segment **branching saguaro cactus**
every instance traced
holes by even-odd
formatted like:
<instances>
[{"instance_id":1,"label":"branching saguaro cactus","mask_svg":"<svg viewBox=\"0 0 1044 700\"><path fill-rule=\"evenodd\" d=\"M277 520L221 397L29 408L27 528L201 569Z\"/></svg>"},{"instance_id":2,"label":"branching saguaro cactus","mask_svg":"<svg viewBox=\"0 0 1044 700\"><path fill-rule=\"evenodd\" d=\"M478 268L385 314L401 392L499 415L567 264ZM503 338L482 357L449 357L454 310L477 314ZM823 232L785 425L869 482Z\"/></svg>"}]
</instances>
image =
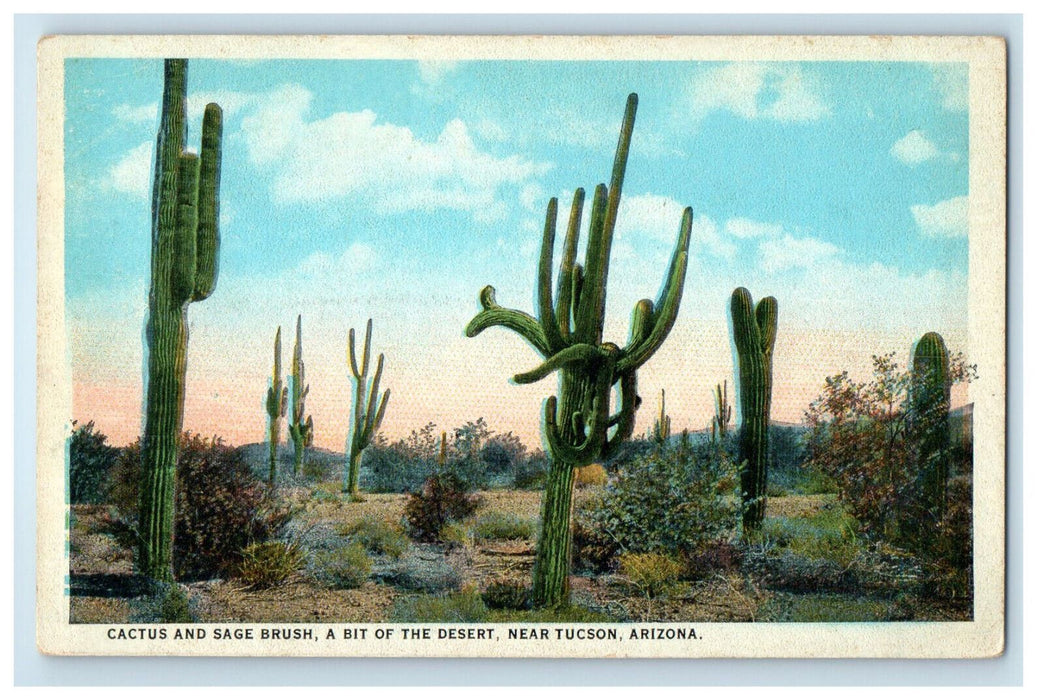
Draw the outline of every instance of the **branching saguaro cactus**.
<instances>
[{"instance_id":1,"label":"branching saguaro cactus","mask_svg":"<svg viewBox=\"0 0 1044 700\"><path fill-rule=\"evenodd\" d=\"M293 353L290 381L290 420L287 428L294 448L293 474L296 478L300 474L305 449L311 446L313 438L313 421L310 414L305 421L305 399L310 388L305 382L305 371L302 356L302 334L301 315L297 319L295 347Z\"/></svg>"},{"instance_id":2,"label":"branching saguaro cactus","mask_svg":"<svg viewBox=\"0 0 1044 700\"><path fill-rule=\"evenodd\" d=\"M138 568L151 579L173 581L172 561L175 469L182 426L185 391L188 304L208 298L216 286L219 244L218 220L222 125L222 110L214 103L205 107L200 155L186 152L186 98L187 68L185 59L169 59L164 62L164 88L153 175L149 309L146 331L148 373L146 400L146 416L142 450L142 484L140 500Z\"/></svg>"},{"instance_id":3,"label":"branching saguaro cactus","mask_svg":"<svg viewBox=\"0 0 1044 700\"><path fill-rule=\"evenodd\" d=\"M720 438L723 442L727 436L732 414L732 407L728 404L727 381L723 384L717 384L715 388L715 415L711 427L711 436L712 442L716 442Z\"/></svg>"},{"instance_id":4,"label":"branching saguaro cactus","mask_svg":"<svg viewBox=\"0 0 1044 700\"><path fill-rule=\"evenodd\" d=\"M379 355L375 372L372 380L367 388L369 368L372 328L372 318L367 323L366 333L363 348L361 364L357 362L355 347L355 330L350 328L348 344L348 359L352 374L355 393L353 418L348 441L347 460L342 491L351 495L353 499L358 498L359 488L359 473L362 452L369 444L381 424L390 395L390 389L386 389L378 402L380 380L383 371L384 357L383 353Z\"/></svg>"},{"instance_id":5,"label":"branching saguaro cactus","mask_svg":"<svg viewBox=\"0 0 1044 700\"><path fill-rule=\"evenodd\" d=\"M281 327L278 327L274 342L273 374L266 398L266 411L268 416L269 442L269 485L274 487L277 471L278 448L280 441L280 427L281 419L287 415L288 389L282 382L281 355Z\"/></svg>"},{"instance_id":6,"label":"branching saguaro cactus","mask_svg":"<svg viewBox=\"0 0 1044 700\"><path fill-rule=\"evenodd\" d=\"M550 458L534 572L534 603L539 607L553 607L568 602L571 511L575 467L607 458L632 434L638 402L636 372L664 342L677 316L685 278L692 221L692 208L685 208L668 276L657 303L647 299L638 301L633 312L630 341L623 347L602 340L611 243L617 216L637 104L637 94L628 97L609 188L602 184L595 189L584 266L575 263L584 193L580 188L574 194L557 284L557 300L552 297L552 263L558 200L549 201L538 269L536 316L497 305L493 288L488 286L479 294L482 310L468 325L465 333L471 338L491 326L502 326L518 333L546 359L537 369L513 377L517 383L531 383L559 371L559 394L548 398L544 408L544 433ZM620 411L610 416L611 391L619 384Z\"/></svg>"},{"instance_id":7,"label":"branching saguaro cactus","mask_svg":"<svg viewBox=\"0 0 1044 700\"><path fill-rule=\"evenodd\" d=\"M659 416L654 425L654 439L657 443L664 444L670 439L671 431L671 423L670 416L666 413L665 394L665 389L661 389L661 398Z\"/></svg>"},{"instance_id":8,"label":"branching saguaro cactus","mask_svg":"<svg viewBox=\"0 0 1044 700\"><path fill-rule=\"evenodd\" d=\"M915 432L924 436L919 448L917 469L922 505L938 519L945 510L947 484L950 468L950 429L949 422L951 378L949 354L942 337L938 333L928 332L920 339L915 348L913 361L911 418L921 424Z\"/></svg>"},{"instance_id":9,"label":"branching saguaro cactus","mask_svg":"<svg viewBox=\"0 0 1044 700\"><path fill-rule=\"evenodd\" d=\"M764 517L767 481L769 426L772 386L772 363L777 324L778 305L774 297L762 298L754 308L750 292L742 287L735 290L731 299L733 335L739 366L741 424L739 435L739 458L744 464L741 473L741 485L745 502L743 524L745 533L760 527Z\"/></svg>"}]
</instances>

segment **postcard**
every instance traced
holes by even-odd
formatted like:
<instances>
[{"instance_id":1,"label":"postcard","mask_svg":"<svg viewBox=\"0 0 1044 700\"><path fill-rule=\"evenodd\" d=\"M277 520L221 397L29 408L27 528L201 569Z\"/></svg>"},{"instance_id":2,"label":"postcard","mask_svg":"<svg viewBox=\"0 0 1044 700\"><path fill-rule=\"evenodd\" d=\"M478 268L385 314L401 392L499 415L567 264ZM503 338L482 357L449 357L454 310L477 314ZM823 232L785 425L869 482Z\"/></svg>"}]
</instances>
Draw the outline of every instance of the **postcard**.
<instances>
[{"instance_id":1,"label":"postcard","mask_svg":"<svg viewBox=\"0 0 1044 700\"><path fill-rule=\"evenodd\" d=\"M516 657L988 657L1003 653L1005 552L1006 46L998 37L221 36L48 36L38 44L38 409L37 644L45 654L113 655Z\"/></svg>"}]
</instances>

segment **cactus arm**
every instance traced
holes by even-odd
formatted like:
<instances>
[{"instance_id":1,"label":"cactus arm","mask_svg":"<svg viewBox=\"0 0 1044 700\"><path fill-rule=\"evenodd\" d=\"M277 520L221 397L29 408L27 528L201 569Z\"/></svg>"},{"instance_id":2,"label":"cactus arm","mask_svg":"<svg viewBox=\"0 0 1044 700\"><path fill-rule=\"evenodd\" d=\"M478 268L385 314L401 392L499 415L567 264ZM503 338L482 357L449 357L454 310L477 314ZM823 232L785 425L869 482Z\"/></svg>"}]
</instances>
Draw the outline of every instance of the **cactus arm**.
<instances>
[{"instance_id":1,"label":"cactus arm","mask_svg":"<svg viewBox=\"0 0 1044 700\"><path fill-rule=\"evenodd\" d=\"M650 334L654 326L653 303L650 299L642 299L637 302L632 313L632 318L629 342L622 351L624 356L634 353L636 349Z\"/></svg>"},{"instance_id":2,"label":"cactus arm","mask_svg":"<svg viewBox=\"0 0 1044 700\"><path fill-rule=\"evenodd\" d=\"M616 432L609 440L603 452L603 458L607 458L616 452L622 444L632 436L635 424L635 417L637 409L641 402L640 398L637 394L637 377L635 372L629 372L620 378L620 393L621 407L619 412L609 420L608 425L616 425Z\"/></svg>"},{"instance_id":3,"label":"cactus arm","mask_svg":"<svg viewBox=\"0 0 1044 700\"><path fill-rule=\"evenodd\" d=\"M553 372L572 364L588 363L593 362L601 358L603 354L597 347L587 344L574 344L559 352L531 371L514 375L513 380L519 384L528 384L541 380Z\"/></svg>"},{"instance_id":4,"label":"cactus arm","mask_svg":"<svg viewBox=\"0 0 1044 700\"><path fill-rule=\"evenodd\" d=\"M581 444L576 446L569 443L563 436L556 422L557 406L557 400L556 396L549 396L545 403L545 435L548 441L549 451L556 459L572 464L582 464L593 461L601 454L603 434L598 431L599 423L596 411L592 411L593 416L589 416L585 438ZM583 417L578 415L574 417L574 421L583 425Z\"/></svg>"},{"instance_id":5,"label":"cactus arm","mask_svg":"<svg viewBox=\"0 0 1044 700\"><path fill-rule=\"evenodd\" d=\"M203 300L210 296L216 285L218 270L218 250L220 243L219 220L219 197L221 161L222 124L222 110L218 105L211 103L206 106L204 114L200 158L200 175L197 205L198 212L197 259L193 301Z\"/></svg>"},{"instance_id":6,"label":"cactus arm","mask_svg":"<svg viewBox=\"0 0 1044 700\"><path fill-rule=\"evenodd\" d=\"M537 291L538 295L538 316L544 336L550 348L556 352L565 347L566 341L559 329L552 299L552 277L553 253L557 215L557 198L550 198L547 209L544 232L538 269Z\"/></svg>"},{"instance_id":7,"label":"cactus arm","mask_svg":"<svg viewBox=\"0 0 1044 700\"><path fill-rule=\"evenodd\" d=\"M575 312L576 338L582 342L597 344L601 342L602 323L604 322L604 310L608 256L607 246L611 241L611 236L605 236L604 222L606 217L607 197L607 188L603 183L596 187L593 201L584 266L584 275L589 283L582 286Z\"/></svg>"},{"instance_id":8,"label":"cactus arm","mask_svg":"<svg viewBox=\"0 0 1044 700\"><path fill-rule=\"evenodd\" d=\"M381 376L383 371L384 357L383 353L379 355L377 365L374 376L369 387L369 398L367 405L365 422L363 424L364 430L368 430L372 426L376 416L378 398L380 397L379 385ZM361 384L361 385L365 391L365 384Z\"/></svg>"},{"instance_id":9,"label":"cactus arm","mask_svg":"<svg viewBox=\"0 0 1044 700\"><path fill-rule=\"evenodd\" d=\"M484 330L494 326L502 326L519 334L545 357L553 355L540 323L530 315L522 311L499 306L495 300L495 289L491 286L486 286L480 294L480 302L483 308L468 324L465 330L466 337L474 337Z\"/></svg>"},{"instance_id":10,"label":"cactus arm","mask_svg":"<svg viewBox=\"0 0 1044 700\"><path fill-rule=\"evenodd\" d=\"M569 341L571 337L571 325L570 320L573 307L574 294L573 289L573 278L578 242L580 224L585 193L583 188L578 188L574 194L563 252L563 258L561 262L558 286L556 317L560 334L564 341Z\"/></svg>"},{"instance_id":11,"label":"cactus arm","mask_svg":"<svg viewBox=\"0 0 1044 700\"><path fill-rule=\"evenodd\" d=\"M776 335L778 312L778 303L774 297L765 297L759 301L755 309L755 317L760 334L761 344L761 352L767 354L772 353L774 346Z\"/></svg>"},{"instance_id":12,"label":"cactus arm","mask_svg":"<svg viewBox=\"0 0 1044 700\"><path fill-rule=\"evenodd\" d=\"M682 296L687 268L688 254L692 223L692 208L688 207L684 210L678 239L669 274L653 311L654 320L652 326L644 340L628 352L623 355L618 366L618 375L635 370L647 361L659 348L666 339L677 317Z\"/></svg>"}]
</instances>

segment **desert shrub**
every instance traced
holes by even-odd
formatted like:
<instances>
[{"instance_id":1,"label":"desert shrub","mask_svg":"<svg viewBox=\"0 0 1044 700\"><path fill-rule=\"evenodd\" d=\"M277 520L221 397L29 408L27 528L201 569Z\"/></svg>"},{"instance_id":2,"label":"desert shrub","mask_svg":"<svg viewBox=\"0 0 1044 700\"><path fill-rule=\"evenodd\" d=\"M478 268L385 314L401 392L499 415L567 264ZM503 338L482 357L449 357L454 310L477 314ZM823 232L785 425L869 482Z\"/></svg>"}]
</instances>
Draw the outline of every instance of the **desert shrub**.
<instances>
[{"instance_id":1,"label":"desert shrub","mask_svg":"<svg viewBox=\"0 0 1044 700\"><path fill-rule=\"evenodd\" d=\"M182 586L174 583L160 582L153 582L151 593L132 602L132 610L128 620L132 623L156 623L181 624L198 622L197 602L188 595Z\"/></svg>"},{"instance_id":2,"label":"desert shrub","mask_svg":"<svg viewBox=\"0 0 1044 700\"><path fill-rule=\"evenodd\" d=\"M926 574L925 584L930 594L945 598L970 600L972 589L972 483L969 477L963 476L950 480L948 487L946 510L936 533L921 557Z\"/></svg>"},{"instance_id":3,"label":"desert shrub","mask_svg":"<svg viewBox=\"0 0 1044 700\"><path fill-rule=\"evenodd\" d=\"M572 557L574 566L580 570L602 573L610 570L621 548L620 543L611 536L602 525L601 518L605 516L605 506L601 499L592 499L576 505L572 526Z\"/></svg>"},{"instance_id":4,"label":"desert shrub","mask_svg":"<svg viewBox=\"0 0 1044 700\"><path fill-rule=\"evenodd\" d=\"M404 590L431 593L441 593L459 589L462 584L462 577L458 570L448 562L444 555L425 556L420 554L411 554L400 559L386 578L387 582Z\"/></svg>"},{"instance_id":5,"label":"desert shrub","mask_svg":"<svg viewBox=\"0 0 1044 700\"><path fill-rule=\"evenodd\" d=\"M484 622L487 618L488 612L481 596L476 589L471 588L462 591L438 596L432 595L397 598L390 614L390 621L395 622L426 623L447 622Z\"/></svg>"},{"instance_id":6,"label":"desert shrub","mask_svg":"<svg viewBox=\"0 0 1044 700\"><path fill-rule=\"evenodd\" d=\"M107 444L107 436L95 430L95 423L91 421L86 424L75 428L69 440L69 488L70 502L74 504L96 504L105 502L108 495L108 484L111 472L120 454L120 449Z\"/></svg>"},{"instance_id":7,"label":"desert shrub","mask_svg":"<svg viewBox=\"0 0 1044 700\"><path fill-rule=\"evenodd\" d=\"M672 555L716 541L728 540L736 530L741 503L737 468L730 458L713 445L706 443L693 445L685 440L672 447L641 455L631 462L620 464L616 475L608 484L601 498L593 501L584 508L589 530L604 531L604 541L613 541L623 552L655 552Z\"/></svg>"},{"instance_id":8,"label":"desert shrub","mask_svg":"<svg viewBox=\"0 0 1044 700\"><path fill-rule=\"evenodd\" d=\"M803 517L774 516L765 518L761 531L755 537L755 542L766 546L773 552L787 551L795 555L809 559L824 559L846 567L863 551L863 542L859 534L859 523L840 507L832 503L828 503L810 515Z\"/></svg>"},{"instance_id":9,"label":"desert shrub","mask_svg":"<svg viewBox=\"0 0 1044 700\"><path fill-rule=\"evenodd\" d=\"M513 488L529 490L542 488L545 482L548 468L548 460L546 454L542 452L529 454L515 465L512 481Z\"/></svg>"},{"instance_id":10,"label":"desert shrub","mask_svg":"<svg viewBox=\"0 0 1044 700\"><path fill-rule=\"evenodd\" d=\"M298 544L281 541L269 541L249 544L244 550L238 568L238 578L254 589L265 589L280 585L286 581L304 565L304 555Z\"/></svg>"},{"instance_id":11,"label":"desert shrub","mask_svg":"<svg viewBox=\"0 0 1044 700\"><path fill-rule=\"evenodd\" d=\"M598 486L604 486L608 480L606 472L603 466L597 463L593 463L585 466L575 468L575 485L580 488L584 488Z\"/></svg>"},{"instance_id":12,"label":"desert shrub","mask_svg":"<svg viewBox=\"0 0 1044 700\"><path fill-rule=\"evenodd\" d=\"M254 476L241 453L219 440L186 433L182 437L176 470L173 560L175 574L178 579L198 580L220 575L233 575L246 547L253 543L279 538L291 518L290 508L277 500L263 482ZM122 518L133 526L138 518L138 496L141 474L140 439L122 451L114 471L113 497Z\"/></svg>"},{"instance_id":13,"label":"desert shrub","mask_svg":"<svg viewBox=\"0 0 1044 700\"><path fill-rule=\"evenodd\" d=\"M412 491L420 488L426 478L431 472L434 466L434 456L424 459L417 459L406 450L402 441L389 445L382 435L363 453L360 472L360 485L363 490L373 493L400 493Z\"/></svg>"},{"instance_id":14,"label":"desert shrub","mask_svg":"<svg viewBox=\"0 0 1044 700\"><path fill-rule=\"evenodd\" d=\"M440 532L447 523L462 520L474 514L482 500L469 489L467 483L455 473L434 474L427 479L419 492L411 493L407 500L404 513L409 529L410 536L416 540L428 542L438 541Z\"/></svg>"},{"instance_id":15,"label":"desert shrub","mask_svg":"<svg viewBox=\"0 0 1044 700\"><path fill-rule=\"evenodd\" d=\"M346 589L358 588L363 585L369 577L372 570L372 561L364 546L358 543L352 543L344 546L314 551L308 567L312 575L319 583L331 588Z\"/></svg>"},{"instance_id":16,"label":"desert shrub","mask_svg":"<svg viewBox=\"0 0 1044 700\"><path fill-rule=\"evenodd\" d=\"M473 537L470 528L464 523L453 521L445 523L440 529L438 537L439 542L452 548L466 547L473 544Z\"/></svg>"},{"instance_id":17,"label":"desert shrub","mask_svg":"<svg viewBox=\"0 0 1044 700\"><path fill-rule=\"evenodd\" d=\"M533 521L514 514L497 511L492 511L479 516L471 527L471 531L475 538L481 540L507 540L528 539L532 537L535 529Z\"/></svg>"},{"instance_id":18,"label":"desert shrub","mask_svg":"<svg viewBox=\"0 0 1044 700\"><path fill-rule=\"evenodd\" d=\"M654 598L669 592L675 587L682 572L682 566L677 560L665 555L650 552L642 553L628 552L620 556L620 564L622 573L633 582L640 592L650 598Z\"/></svg>"},{"instance_id":19,"label":"desert shrub","mask_svg":"<svg viewBox=\"0 0 1044 700\"><path fill-rule=\"evenodd\" d=\"M733 542L717 540L690 549L681 553L682 578L697 580L704 579L720 573L737 570L743 562L743 553Z\"/></svg>"},{"instance_id":20,"label":"desert shrub","mask_svg":"<svg viewBox=\"0 0 1044 700\"><path fill-rule=\"evenodd\" d=\"M372 516L368 516L354 523L340 525L337 529L338 534L347 537L363 546L370 554L388 556L394 558L402 556L409 544L404 532L398 527L391 523Z\"/></svg>"},{"instance_id":21,"label":"desert shrub","mask_svg":"<svg viewBox=\"0 0 1044 700\"><path fill-rule=\"evenodd\" d=\"M516 610L521 610L529 608L529 590L527 586L517 582L505 580L495 580L488 584L481 597L486 607L492 610L501 610L505 609Z\"/></svg>"},{"instance_id":22,"label":"desert shrub","mask_svg":"<svg viewBox=\"0 0 1044 700\"><path fill-rule=\"evenodd\" d=\"M321 481L327 478L328 470L325 464L313 460L309 460L304 462L302 469L302 473L305 479L311 481Z\"/></svg>"}]
</instances>

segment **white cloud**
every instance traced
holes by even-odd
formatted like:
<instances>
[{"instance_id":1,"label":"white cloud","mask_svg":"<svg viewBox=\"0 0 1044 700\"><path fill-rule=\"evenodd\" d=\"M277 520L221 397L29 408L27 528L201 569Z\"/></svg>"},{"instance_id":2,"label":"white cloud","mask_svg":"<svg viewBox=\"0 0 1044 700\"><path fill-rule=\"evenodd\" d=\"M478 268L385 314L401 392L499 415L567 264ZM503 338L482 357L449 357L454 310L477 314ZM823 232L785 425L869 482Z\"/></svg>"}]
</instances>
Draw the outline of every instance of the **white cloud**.
<instances>
[{"instance_id":1,"label":"white cloud","mask_svg":"<svg viewBox=\"0 0 1044 700\"><path fill-rule=\"evenodd\" d=\"M968 79L968 65L961 63L941 63L931 68L934 85L941 98L943 108L949 111L968 111L969 86Z\"/></svg>"},{"instance_id":2,"label":"white cloud","mask_svg":"<svg viewBox=\"0 0 1044 700\"><path fill-rule=\"evenodd\" d=\"M131 123L156 123L158 119L159 106L157 102L145 105L135 106L124 104L117 105L112 109L112 113L118 120Z\"/></svg>"},{"instance_id":3,"label":"white cloud","mask_svg":"<svg viewBox=\"0 0 1044 700\"><path fill-rule=\"evenodd\" d=\"M344 275L353 275L371 269L377 260L377 255L373 247L365 243L357 241L352 243L338 256L333 256L323 252L312 253L300 263L292 274L293 277L302 276L309 278L315 278L320 277L328 279L343 278Z\"/></svg>"},{"instance_id":4,"label":"white cloud","mask_svg":"<svg viewBox=\"0 0 1044 700\"><path fill-rule=\"evenodd\" d=\"M379 211L451 209L470 212L478 219L490 220L500 218L505 210L498 191L504 186L522 187L551 167L514 156L499 158L477 149L465 124L459 119L451 120L433 141L422 140L406 127L380 122L373 111L341 112L310 122L306 117L313 95L299 86L282 86L242 121L249 157L255 165L272 168L273 198L284 203L313 202L352 195L366 196Z\"/></svg>"},{"instance_id":5,"label":"white cloud","mask_svg":"<svg viewBox=\"0 0 1044 700\"><path fill-rule=\"evenodd\" d=\"M108 184L117 191L133 195L147 200L150 190L153 164L152 155L152 142L145 142L129 151L115 164L108 170Z\"/></svg>"},{"instance_id":6,"label":"white cloud","mask_svg":"<svg viewBox=\"0 0 1044 700\"><path fill-rule=\"evenodd\" d=\"M783 228L782 224L759 222L747 218L739 217L729 219L725 225L725 232L732 236L743 239L776 237L782 235Z\"/></svg>"},{"instance_id":7,"label":"white cloud","mask_svg":"<svg viewBox=\"0 0 1044 700\"><path fill-rule=\"evenodd\" d=\"M728 111L747 119L771 119L784 122L800 122L813 121L829 115L830 109L807 74L797 66L744 62L737 62L713 69L697 77L692 87L692 110L698 119L717 111Z\"/></svg>"},{"instance_id":8,"label":"white cloud","mask_svg":"<svg viewBox=\"0 0 1044 700\"><path fill-rule=\"evenodd\" d=\"M922 235L929 237L954 238L968 236L968 196L959 196L948 200L944 200L932 205L914 205L909 208Z\"/></svg>"},{"instance_id":9,"label":"white cloud","mask_svg":"<svg viewBox=\"0 0 1044 700\"><path fill-rule=\"evenodd\" d=\"M794 268L811 268L835 256L840 250L831 243L814 238L795 238L788 234L780 238L775 238L763 241L759 247L760 266L765 271L769 273L779 272Z\"/></svg>"},{"instance_id":10,"label":"white cloud","mask_svg":"<svg viewBox=\"0 0 1044 700\"><path fill-rule=\"evenodd\" d=\"M913 166L933 159L939 156L940 152L935 144L925 136L921 130L913 130L895 142L890 149L890 153L901 162L909 166Z\"/></svg>"}]
</instances>

